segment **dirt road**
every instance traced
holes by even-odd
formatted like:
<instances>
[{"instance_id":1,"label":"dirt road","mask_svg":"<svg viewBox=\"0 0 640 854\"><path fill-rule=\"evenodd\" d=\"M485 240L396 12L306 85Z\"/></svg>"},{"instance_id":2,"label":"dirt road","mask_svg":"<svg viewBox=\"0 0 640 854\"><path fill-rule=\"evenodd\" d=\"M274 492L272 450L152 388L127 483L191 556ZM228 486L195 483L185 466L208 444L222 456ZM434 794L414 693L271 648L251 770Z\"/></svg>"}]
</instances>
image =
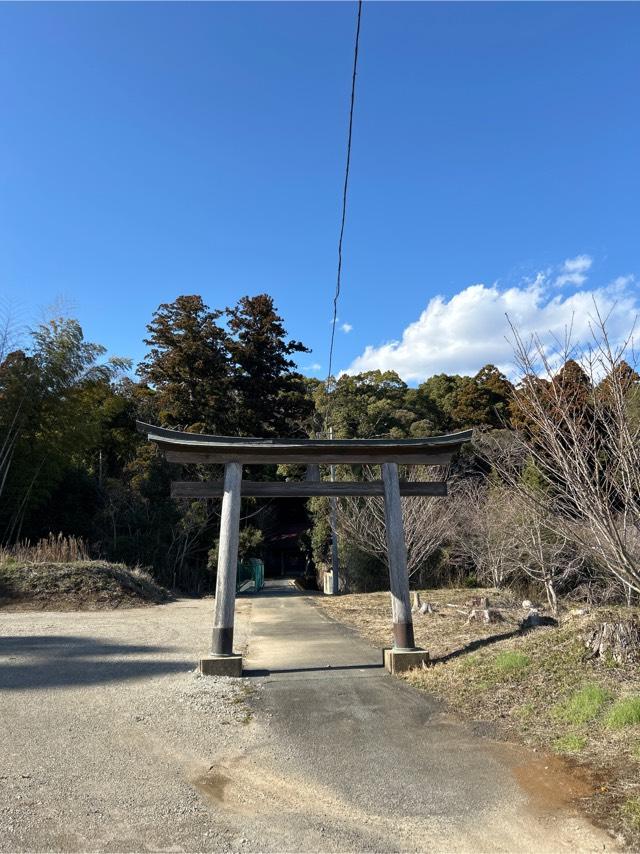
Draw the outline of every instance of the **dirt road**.
<instances>
[{"instance_id":1,"label":"dirt road","mask_svg":"<svg viewBox=\"0 0 640 854\"><path fill-rule=\"evenodd\" d=\"M612 840L581 817L571 803L584 792L558 766L524 751L495 744L452 719L435 702L385 674L379 666L379 653L324 616L308 597L273 587L260 598L239 600L238 643L247 650L248 677L242 680L200 678L193 672L195 660L207 649L212 601L182 601L157 607L113 612L3 613L0 646L0 851L516 851L614 851Z\"/></svg>"}]
</instances>

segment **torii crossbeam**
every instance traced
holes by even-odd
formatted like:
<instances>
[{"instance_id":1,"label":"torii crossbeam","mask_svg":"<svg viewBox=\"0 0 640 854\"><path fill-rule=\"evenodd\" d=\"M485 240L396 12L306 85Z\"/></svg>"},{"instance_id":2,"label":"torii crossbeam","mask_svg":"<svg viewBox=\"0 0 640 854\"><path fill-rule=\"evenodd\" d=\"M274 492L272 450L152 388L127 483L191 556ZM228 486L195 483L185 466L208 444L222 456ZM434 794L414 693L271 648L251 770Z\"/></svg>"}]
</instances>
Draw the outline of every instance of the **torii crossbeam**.
<instances>
[{"instance_id":1,"label":"torii crossbeam","mask_svg":"<svg viewBox=\"0 0 640 854\"><path fill-rule=\"evenodd\" d=\"M224 481L173 482L171 495L189 497L222 497L214 621L211 655L200 661L201 672L240 676L242 671L241 656L233 655L233 636L241 496L280 497L344 496L384 495L386 530L394 638L394 649L385 651L385 662L390 670L396 671L428 660L428 653L415 647L411 610L401 503L401 495L447 495L445 482L407 482L399 480L398 465L447 466L460 446L471 439L472 430L434 437L396 440L379 439L329 440L305 439L271 439L219 436L188 433L137 422L137 428L156 444L170 463L224 464ZM246 464L288 464L307 464L309 476L307 480L294 482L242 482L242 466ZM318 469L319 464L372 464L381 466L382 481L364 482L324 482L319 480Z\"/></svg>"}]
</instances>

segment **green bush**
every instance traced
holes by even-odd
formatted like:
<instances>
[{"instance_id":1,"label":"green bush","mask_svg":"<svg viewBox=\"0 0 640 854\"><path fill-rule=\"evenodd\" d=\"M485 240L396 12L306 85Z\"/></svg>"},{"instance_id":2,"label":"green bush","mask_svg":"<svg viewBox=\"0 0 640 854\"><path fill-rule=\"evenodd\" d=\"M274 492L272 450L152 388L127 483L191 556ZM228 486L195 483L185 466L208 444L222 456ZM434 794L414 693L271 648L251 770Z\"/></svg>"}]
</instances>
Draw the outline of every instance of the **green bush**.
<instances>
[{"instance_id":1,"label":"green bush","mask_svg":"<svg viewBox=\"0 0 640 854\"><path fill-rule=\"evenodd\" d=\"M618 701L613 705L606 719L606 725L612 729L620 729L629 726L640 725L640 695L633 695Z\"/></svg>"}]
</instances>

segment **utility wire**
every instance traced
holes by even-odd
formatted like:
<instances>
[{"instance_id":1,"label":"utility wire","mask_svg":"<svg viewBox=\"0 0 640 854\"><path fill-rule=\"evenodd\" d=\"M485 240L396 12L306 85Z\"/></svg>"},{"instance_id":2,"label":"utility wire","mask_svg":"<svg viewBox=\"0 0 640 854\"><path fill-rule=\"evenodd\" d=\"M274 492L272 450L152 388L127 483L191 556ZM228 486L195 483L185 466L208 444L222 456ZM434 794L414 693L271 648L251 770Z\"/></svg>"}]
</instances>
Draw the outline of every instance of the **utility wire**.
<instances>
[{"instance_id":1,"label":"utility wire","mask_svg":"<svg viewBox=\"0 0 640 854\"><path fill-rule=\"evenodd\" d=\"M326 385L327 405L325 412L325 434L328 427L328 435L333 439L333 430L330 424L330 411L333 401L330 391L330 384L332 376L336 326L337 320L338 303L341 287L342 257L342 251L346 217L351 154L353 123L361 16L363 0L358 0L357 22L355 37L350 103L346 159L342 201L342 211L338 247L338 258L336 286L333 302L333 313L329 357L328 372ZM339 591L339 557L337 533L337 498L330 498L330 519L332 550L332 592L335 596ZM331 481L335 481L335 467L331 465L330 472Z\"/></svg>"},{"instance_id":2,"label":"utility wire","mask_svg":"<svg viewBox=\"0 0 640 854\"><path fill-rule=\"evenodd\" d=\"M327 378L327 392L329 389L329 385L332 373L338 303L341 287L342 257L342 249L346 218L350 166L353 122L359 41L362 7L362 0L358 0L358 8L354 52L350 105L348 133L346 163L342 202L342 212L338 248L338 262L336 288L333 303L333 313L331 337L329 355L329 366Z\"/></svg>"}]
</instances>

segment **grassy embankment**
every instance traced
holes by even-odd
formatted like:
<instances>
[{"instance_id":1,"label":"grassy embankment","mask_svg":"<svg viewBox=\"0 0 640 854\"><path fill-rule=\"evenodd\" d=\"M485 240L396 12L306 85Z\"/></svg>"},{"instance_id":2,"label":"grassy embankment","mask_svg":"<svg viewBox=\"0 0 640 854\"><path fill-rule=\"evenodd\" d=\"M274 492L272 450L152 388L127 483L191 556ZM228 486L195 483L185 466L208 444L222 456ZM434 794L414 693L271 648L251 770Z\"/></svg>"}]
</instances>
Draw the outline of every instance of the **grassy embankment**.
<instances>
[{"instance_id":1,"label":"grassy embankment","mask_svg":"<svg viewBox=\"0 0 640 854\"><path fill-rule=\"evenodd\" d=\"M517 629L523 614L517 602L484 590L421 590L422 601L435 604L434 614L414 615L416 644L429 650L434 663L428 669L411 671L405 677L410 683L445 700L450 708L473 720L487 722L497 737L515 739L536 748L550 750L563 757L569 765L581 765L591 781L591 796L582 804L606 827L622 835L633 850L640 850L640 667L616 665L614 661L592 661L587 658L583 637L591 625L609 619L640 617L640 609L589 608L586 614L563 612L558 627L542 627L523 633ZM318 597L317 601L333 618L357 629L365 638L377 646L391 645L389 593L343 595L337 598ZM473 595L489 595L492 604L512 606L513 610L504 612L505 622L495 624L468 623L464 612L446 606L452 604L464 608Z\"/></svg>"},{"instance_id":2,"label":"grassy embankment","mask_svg":"<svg viewBox=\"0 0 640 854\"><path fill-rule=\"evenodd\" d=\"M20 544L10 549L0 550L0 607L11 609L73 610L130 607L165 602L170 598L168 592L158 585L148 573L142 569L90 558L86 547L80 539L50 536L34 545Z\"/></svg>"}]
</instances>

